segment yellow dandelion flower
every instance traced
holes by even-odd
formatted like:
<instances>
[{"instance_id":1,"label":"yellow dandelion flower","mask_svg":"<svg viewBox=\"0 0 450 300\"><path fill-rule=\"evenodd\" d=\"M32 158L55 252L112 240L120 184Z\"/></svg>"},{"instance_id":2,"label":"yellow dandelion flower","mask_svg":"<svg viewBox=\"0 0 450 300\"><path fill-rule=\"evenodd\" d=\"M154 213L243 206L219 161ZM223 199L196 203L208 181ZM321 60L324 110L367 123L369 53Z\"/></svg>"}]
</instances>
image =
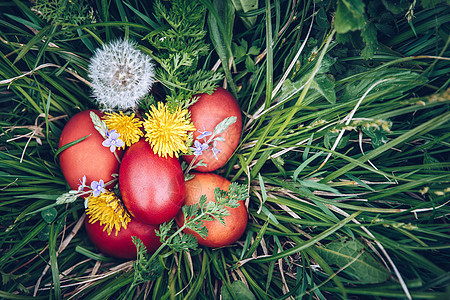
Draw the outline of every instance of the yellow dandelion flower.
<instances>
[{"instance_id":1,"label":"yellow dandelion flower","mask_svg":"<svg viewBox=\"0 0 450 300\"><path fill-rule=\"evenodd\" d=\"M100 221L100 226L105 225L104 230L108 231L108 235L110 235L113 229L116 229L116 236L122 227L126 229L128 224L131 220L130 214L126 211L124 206L121 200L111 191L107 191L95 197L93 196L89 197L88 202L88 208L86 209L86 213L90 218L89 223L95 223L96 221Z\"/></svg>"},{"instance_id":2,"label":"yellow dandelion flower","mask_svg":"<svg viewBox=\"0 0 450 300\"><path fill-rule=\"evenodd\" d=\"M120 113L106 113L103 119L105 123L109 130L116 130L120 135L120 139L122 139L126 146L130 146L138 141L144 135L140 127L142 126L142 121L135 117L134 113L129 116L120 111Z\"/></svg>"},{"instance_id":3,"label":"yellow dandelion flower","mask_svg":"<svg viewBox=\"0 0 450 300\"><path fill-rule=\"evenodd\" d=\"M143 124L146 134L145 132L146 141L148 141L152 147L155 154L165 158L169 155L172 158L174 154L177 158L179 152L186 153L188 149L186 142L188 138L188 132L197 130L196 129L188 116L188 109L182 109L178 107L172 114L163 103L159 102L158 104L158 108L152 105L150 112L146 114L147 118Z\"/></svg>"}]
</instances>

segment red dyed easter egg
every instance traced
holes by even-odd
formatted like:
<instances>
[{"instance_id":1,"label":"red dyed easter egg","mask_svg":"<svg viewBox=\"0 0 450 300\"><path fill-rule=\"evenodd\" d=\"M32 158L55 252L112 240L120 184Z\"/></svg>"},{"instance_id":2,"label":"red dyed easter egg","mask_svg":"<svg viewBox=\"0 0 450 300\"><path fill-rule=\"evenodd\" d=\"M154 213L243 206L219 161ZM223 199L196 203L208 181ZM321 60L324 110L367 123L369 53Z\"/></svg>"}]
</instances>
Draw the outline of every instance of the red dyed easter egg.
<instances>
[{"instance_id":1,"label":"red dyed easter egg","mask_svg":"<svg viewBox=\"0 0 450 300\"><path fill-rule=\"evenodd\" d=\"M231 93L219 86L211 95L205 94L199 95L198 101L188 108L191 114L191 119L194 125L198 130L203 131L213 132L216 125L229 117L236 117L236 122L231 125L223 132L217 135L225 140L223 141L217 141L215 147L220 152L216 154L217 159L211 150L213 145L210 142L210 147L197 157L196 162L202 159L206 166L199 166L194 170L202 172L210 172L216 170L225 165L238 146L242 130L242 118L240 108L236 100ZM183 158L188 164L195 158L193 154L188 156L183 156ZM201 134L197 130L194 134L194 141ZM203 138L198 141L204 144L205 140ZM205 137L206 141L210 136Z\"/></svg>"},{"instance_id":2,"label":"red dyed easter egg","mask_svg":"<svg viewBox=\"0 0 450 300\"><path fill-rule=\"evenodd\" d=\"M192 234L197 238L198 244L213 248L226 246L233 243L239 239L245 231L248 220L248 216L246 207L244 201L239 201L239 206L234 208L227 208L230 214L224 217L225 226L221 224L219 220L209 221L205 221L204 224L208 230L208 234L206 238L202 238L199 234L189 229L184 230L185 233ZM194 178L186 182L186 196L185 205L189 205L198 204L201 196L204 195L207 197L207 202L211 201L215 201L214 190L217 186L222 190L228 191L231 182L219 175L212 173L194 173ZM184 223L184 217L181 210L175 219L180 228Z\"/></svg>"},{"instance_id":3,"label":"red dyed easter egg","mask_svg":"<svg viewBox=\"0 0 450 300\"><path fill-rule=\"evenodd\" d=\"M97 110L87 110L75 114L66 124L62 131L59 141L59 148L86 136L87 138L71 146L60 153L59 158L60 165L64 176L70 188L75 190L78 188L79 180L86 176L86 184L88 185L93 181L98 181L101 179L106 183L114 178L111 174L117 174L119 169L119 162L115 156L108 147L103 146L102 143L105 139L94 127L93 123L90 116L90 112L95 112L100 118L103 114ZM115 150L119 157L123 156L123 151Z\"/></svg>"},{"instance_id":4,"label":"red dyed easter egg","mask_svg":"<svg viewBox=\"0 0 450 300\"><path fill-rule=\"evenodd\" d=\"M128 259L135 259L137 251L135 244L132 241L132 235L140 239L146 247L148 253L153 253L161 244L159 237L156 235L155 230L159 228L158 226L144 223L139 221L134 218L127 224L127 228L122 228L116 233L116 229L113 229L110 235L104 228L104 226L101 226L99 221L92 223L89 222L89 216L87 216L85 220L85 227L88 235L93 244L103 253L114 257Z\"/></svg>"},{"instance_id":5,"label":"red dyed easter egg","mask_svg":"<svg viewBox=\"0 0 450 300\"><path fill-rule=\"evenodd\" d=\"M170 220L175 217L184 202L185 194L185 186L184 175L177 157L161 157L154 153L149 143L142 139L140 141L130 146L126 151L123 157L119 172L119 186L123 202L131 214L137 219L143 222L151 224L159 224Z\"/></svg>"}]
</instances>

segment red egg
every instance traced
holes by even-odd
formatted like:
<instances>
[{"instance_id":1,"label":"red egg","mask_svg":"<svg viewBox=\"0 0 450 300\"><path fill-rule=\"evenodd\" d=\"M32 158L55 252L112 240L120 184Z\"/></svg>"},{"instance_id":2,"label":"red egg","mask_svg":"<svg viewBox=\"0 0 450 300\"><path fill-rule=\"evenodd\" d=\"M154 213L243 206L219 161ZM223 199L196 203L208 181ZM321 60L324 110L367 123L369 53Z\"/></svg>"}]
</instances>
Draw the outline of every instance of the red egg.
<instances>
[{"instance_id":1,"label":"red egg","mask_svg":"<svg viewBox=\"0 0 450 300\"><path fill-rule=\"evenodd\" d=\"M178 159L169 157L165 158L161 157L154 153L149 143L142 139L140 141L130 146L126 151L123 157L119 172L119 186L122 199L129 212L137 219L143 222L151 224L159 224L171 220L178 212L183 204L185 196L185 186L184 175Z\"/></svg>"},{"instance_id":2,"label":"red egg","mask_svg":"<svg viewBox=\"0 0 450 300\"><path fill-rule=\"evenodd\" d=\"M217 160L211 150L213 145L210 142L210 148L204 151L197 157L196 162L202 159L206 166L199 166L194 170L202 172L210 172L218 169L225 165L238 146L242 130L242 118L240 108L236 100L231 93L219 86L211 95L205 94L199 95L199 100L189 108L191 115L191 119L194 125L198 130L203 131L213 132L216 125L225 119L232 116L236 117L236 122L230 126L223 132L217 136L224 138L224 141L217 141L215 148L220 151L217 155ZM188 156L183 156L183 158L188 164L195 158L193 154ZM194 141L201 134L197 130L194 134ZM204 144L204 138L198 141ZM207 140L210 136L205 137Z\"/></svg>"},{"instance_id":3,"label":"red egg","mask_svg":"<svg viewBox=\"0 0 450 300\"><path fill-rule=\"evenodd\" d=\"M159 237L156 235L155 230L159 228L158 226L147 224L139 221L134 218L127 224L127 229L123 228L116 233L115 229L108 235L107 231L101 226L99 221L92 223L89 222L89 216L87 216L85 220L85 227L88 235L93 244L103 253L114 257L128 259L135 259L137 251L135 244L132 241L132 235L140 239L146 247L148 253L153 253L161 244Z\"/></svg>"},{"instance_id":4,"label":"red egg","mask_svg":"<svg viewBox=\"0 0 450 300\"><path fill-rule=\"evenodd\" d=\"M230 214L224 217L225 226L221 224L219 220L205 221L204 224L208 230L208 234L206 238L202 238L199 234L190 229L185 228L184 233L192 234L197 238L198 244L214 248L227 246L237 241L245 231L248 220L248 214L244 201L239 201L239 206L234 208L227 208ZM189 205L198 204L201 196L204 195L207 197L207 202L215 201L214 189L217 187L223 190L228 191L231 182L223 177L213 173L194 173L194 178L186 182L186 196L185 205ZM181 227L184 223L184 216L182 210L176 217L176 223Z\"/></svg>"},{"instance_id":5,"label":"red egg","mask_svg":"<svg viewBox=\"0 0 450 300\"><path fill-rule=\"evenodd\" d=\"M87 110L78 113L71 118L64 127L59 140L59 148L86 136L89 136L82 141L66 149L59 154L59 161L64 176L71 189L78 189L79 180L86 176L86 184L88 185L93 181L98 181L101 179L106 183L114 178L111 174L117 174L119 169L119 162L115 156L108 147L103 146L102 142L106 139L95 129L90 116L91 111L95 112L100 118L103 114L97 110ZM119 157L123 156L123 151L115 150Z\"/></svg>"}]
</instances>

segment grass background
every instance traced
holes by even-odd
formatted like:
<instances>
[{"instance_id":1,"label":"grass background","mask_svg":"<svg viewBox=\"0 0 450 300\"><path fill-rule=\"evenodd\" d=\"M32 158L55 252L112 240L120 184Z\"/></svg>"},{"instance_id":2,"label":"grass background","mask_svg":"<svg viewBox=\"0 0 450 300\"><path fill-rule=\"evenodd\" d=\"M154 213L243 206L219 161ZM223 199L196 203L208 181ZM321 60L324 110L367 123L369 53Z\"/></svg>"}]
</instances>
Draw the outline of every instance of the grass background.
<instances>
[{"instance_id":1,"label":"grass background","mask_svg":"<svg viewBox=\"0 0 450 300\"><path fill-rule=\"evenodd\" d=\"M32 2L15 0L0 2L0 270L2 277L0 297L7 299L51 298L64 299L150 298L225 299L384 299L388 298L443 299L449 297L449 140L449 5L444 1L409 2L405 1L199 1L207 15L203 21L209 51L196 61L196 69L217 70L225 74L224 86L236 96L244 115L244 129L240 145L227 165L216 173L249 186L249 227L237 243L221 249L200 248L196 252L162 253L160 259L166 268L160 277L129 289L133 276L133 263L102 256L89 241L82 226L84 208L82 202L42 210L68 189L55 156L59 135L67 119L80 110L94 107L87 78L87 66L94 50L104 42L126 36L138 41L141 50L154 56L158 52L146 38L167 29L167 23L155 17L153 1L79 1L80 7L71 6L70 1L43 1L58 3L59 10L48 6L49 15L35 12ZM162 95L172 92L161 85L156 87Z\"/></svg>"}]
</instances>

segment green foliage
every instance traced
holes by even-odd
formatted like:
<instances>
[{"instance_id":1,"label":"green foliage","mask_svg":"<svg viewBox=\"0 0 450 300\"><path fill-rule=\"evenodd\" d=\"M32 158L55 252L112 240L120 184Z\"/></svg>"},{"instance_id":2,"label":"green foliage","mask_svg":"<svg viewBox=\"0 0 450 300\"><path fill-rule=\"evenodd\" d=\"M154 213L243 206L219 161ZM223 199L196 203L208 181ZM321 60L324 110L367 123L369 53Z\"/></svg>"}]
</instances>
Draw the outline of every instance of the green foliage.
<instances>
[{"instance_id":1,"label":"green foliage","mask_svg":"<svg viewBox=\"0 0 450 300\"><path fill-rule=\"evenodd\" d=\"M381 1L386 8L388 10L395 14L403 13L407 10L410 5L410 1L396 0L383 0Z\"/></svg>"},{"instance_id":2,"label":"green foliage","mask_svg":"<svg viewBox=\"0 0 450 300\"><path fill-rule=\"evenodd\" d=\"M204 225L204 221L209 221L218 220L224 225L225 225L223 217L229 215L228 208L234 208L239 206L238 201L248 198L248 193L244 185L240 185L235 182L229 186L229 191L225 191L218 188L214 188L215 199L212 201L207 201L206 195L202 195L199 201L198 205L187 205L183 207L184 221L183 227L188 228L196 232L201 236L205 238L207 235L207 229Z\"/></svg>"},{"instance_id":3,"label":"green foliage","mask_svg":"<svg viewBox=\"0 0 450 300\"><path fill-rule=\"evenodd\" d=\"M137 259L133 262L133 266L135 271L134 274L134 278L133 285L137 285L144 282L156 279L162 275L163 269L158 259L154 259L149 261L147 258L147 250L145 246L140 239L133 236L132 239L133 243L136 245L137 251Z\"/></svg>"},{"instance_id":4,"label":"green foliage","mask_svg":"<svg viewBox=\"0 0 450 300\"><path fill-rule=\"evenodd\" d=\"M160 271L160 264L157 256L164 248L169 247L171 251L178 252L196 250L198 246L197 238L191 234L182 233L184 229L188 228L199 234L201 237L206 238L208 234L207 228L204 226L204 222L218 220L225 226L223 217L230 214L228 208L239 207L238 201L248 198L247 188L234 182L230 184L229 191L225 191L217 188L214 191L216 199L208 202L205 195L201 196L198 204L190 205L183 205L182 210L184 217L184 221L182 226L174 231L174 219L159 225L159 229L155 231L162 244L149 259L146 255L146 248L139 239L133 237L133 242L136 246L138 251L137 260L134 264L135 266L135 273L133 285L137 285L148 280L154 280Z\"/></svg>"},{"instance_id":5,"label":"green foliage","mask_svg":"<svg viewBox=\"0 0 450 300\"><path fill-rule=\"evenodd\" d=\"M337 32L341 34L360 29L363 27L366 20L365 15L365 6L362 0L338 0L337 3L335 22L334 24Z\"/></svg>"},{"instance_id":6,"label":"green foliage","mask_svg":"<svg viewBox=\"0 0 450 300\"><path fill-rule=\"evenodd\" d=\"M48 223L52 223L56 218L57 214L57 210L55 208L51 207L42 211L41 210L41 215L45 222L46 221Z\"/></svg>"},{"instance_id":7,"label":"green foliage","mask_svg":"<svg viewBox=\"0 0 450 300\"><path fill-rule=\"evenodd\" d=\"M362 131L366 134L371 138L371 142L373 147L376 148L382 145L387 143L388 139L386 136L386 133L390 132L388 127L386 130L379 126L373 126L370 124L366 124L362 126Z\"/></svg>"},{"instance_id":8,"label":"green foliage","mask_svg":"<svg viewBox=\"0 0 450 300\"><path fill-rule=\"evenodd\" d=\"M362 40L365 44L365 46L361 51L361 56L368 59L372 59L377 49L377 33L376 26L372 23L367 22L363 27L361 31L361 34Z\"/></svg>"},{"instance_id":9,"label":"green foliage","mask_svg":"<svg viewBox=\"0 0 450 300\"><path fill-rule=\"evenodd\" d=\"M361 50L361 56L365 59L373 59L375 54L379 53L381 49L380 40L380 35L391 37L397 30L397 21L399 17L404 17L407 21L413 32L417 36L415 24L420 22L415 20L414 11L421 7L426 8L433 8L441 6L446 11L445 3L449 4L448 0L428 1L426 0L418 2L414 1L392 0L369 0L371 1L355 0L349 1L337 0L335 8L334 25L338 34L338 40L345 43L351 42ZM440 26L446 22L442 22L435 25Z\"/></svg>"},{"instance_id":10,"label":"green foliage","mask_svg":"<svg viewBox=\"0 0 450 300\"><path fill-rule=\"evenodd\" d=\"M234 57L236 61L244 60L246 69L250 72L256 72L257 68L255 64L254 57L255 56L259 55L260 51L260 49L255 46L248 47L248 44L246 40L243 39L239 41L239 44L235 43L232 44L232 46L233 52L235 56Z\"/></svg>"},{"instance_id":11,"label":"green foliage","mask_svg":"<svg viewBox=\"0 0 450 300\"><path fill-rule=\"evenodd\" d=\"M423 6L425 8L433 8L440 4L445 4L450 5L450 1L448 0L421 0L420 2Z\"/></svg>"},{"instance_id":12,"label":"green foliage","mask_svg":"<svg viewBox=\"0 0 450 300\"><path fill-rule=\"evenodd\" d=\"M389 278L390 274L389 270L368 253L362 243L356 240L338 240L340 241L335 241L328 244L323 248L317 248L319 253L329 265L336 265L340 268L339 270L351 276L354 280L354 284L374 284L384 282Z\"/></svg>"},{"instance_id":13,"label":"green foliage","mask_svg":"<svg viewBox=\"0 0 450 300\"><path fill-rule=\"evenodd\" d=\"M85 0L72 1L68 0L35 0L32 9L35 13L47 22L56 26L61 26L61 30L66 37L73 37L77 33L69 29L72 27L95 22L94 12L93 8L89 5L89 1Z\"/></svg>"},{"instance_id":14,"label":"green foliage","mask_svg":"<svg viewBox=\"0 0 450 300\"><path fill-rule=\"evenodd\" d=\"M198 68L199 59L208 54L209 46L205 40L206 32L204 29L205 24L206 8L198 1L179 0L173 1L168 5L158 0L155 2L154 9L155 15L163 24L160 30L150 33L145 37L155 49L154 55L159 65L156 71L156 77L169 91L166 99L168 106L174 109L178 106L186 109L196 101L192 99L196 94L207 93L211 94L217 86L217 84L224 76L220 73Z\"/></svg>"},{"instance_id":15,"label":"green foliage","mask_svg":"<svg viewBox=\"0 0 450 300\"><path fill-rule=\"evenodd\" d=\"M250 28L256 24L257 18L256 16L251 16L245 15L245 14L258 8L258 0L231 0L236 11L240 17L246 28Z\"/></svg>"},{"instance_id":16,"label":"green foliage","mask_svg":"<svg viewBox=\"0 0 450 300\"><path fill-rule=\"evenodd\" d=\"M191 249L194 250L198 247L197 242L195 237L189 234L183 234L181 237L179 236L180 230L174 233L173 229L174 225L173 219L168 222L161 224L159 230L156 230L156 234L160 237L160 240L163 245L168 247L177 252L183 251L187 251Z\"/></svg>"},{"instance_id":17,"label":"green foliage","mask_svg":"<svg viewBox=\"0 0 450 300\"><path fill-rule=\"evenodd\" d=\"M161 56L165 54L167 57L175 53L192 54L193 58L207 53L209 48L204 39L206 32L204 28L206 9L197 1L178 0L171 3L168 9L165 4L158 0L154 6L155 17L166 22L168 26L166 30L159 32L154 35L147 36L152 45L161 52Z\"/></svg>"},{"instance_id":18,"label":"green foliage","mask_svg":"<svg viewBox=\"0 0 450 300\"><path fill-rule=\"evenodd\" d=\"M207 199L205 195L202 195L199 201L198 205L185 205L182 209L184 217L184 221L185 223L191 219L192 219L201 212L206 210L206 203ZM201 237L206 237L208 234L207 228L205 227L203 221L205 220L200 220L196 221L191 221L186 227L191 229L198 233ZM213 219L211 218L210 217L209 221ZM208 216L205 217L208 218Z\"/></svg>"},{"instance_id":19,"label":"green foliage","mask_svg":"<svg viewBox=\"0 0 450 300\"><path fill-rule=\"evenodd\" d=\"M249 288L241 281L233 281L230 286L231 288L231 293L230 293L225 285L221 287L221 293L222 299L227 300L237 299L244 300L256 300L256 298Z\"/></svg>"}]
</instances>

